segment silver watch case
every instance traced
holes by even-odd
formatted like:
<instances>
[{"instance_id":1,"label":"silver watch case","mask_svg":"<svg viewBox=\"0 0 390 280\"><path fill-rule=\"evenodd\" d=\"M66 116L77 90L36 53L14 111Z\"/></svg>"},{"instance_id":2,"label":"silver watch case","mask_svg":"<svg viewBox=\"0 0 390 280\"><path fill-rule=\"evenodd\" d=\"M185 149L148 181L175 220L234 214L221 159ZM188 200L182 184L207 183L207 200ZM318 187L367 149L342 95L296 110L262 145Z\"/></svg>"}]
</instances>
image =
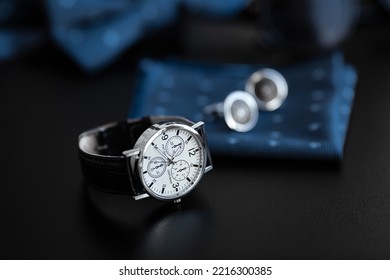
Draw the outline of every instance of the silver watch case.
<instances>
[{"instance_id":1,"label":"silver watch case","mask_svg":"<svg viewBox=\"0 0 390 280\"><path fill-rule=\"evenodd\" d=\"M191 126L176 122L168 122L160 124L155 124L143 132L136 142L133 149L122 152L127 158L129 176L133 183L141 185L145 192L137 194L133 197L136 200L142 199L150 196L159 200L179 202L181 198L190 193L196 186L204 174L212 169L212 165L211 158L207 144L203 122L196 123ZM151 191L142 179L142 173L144 161L144 154L148 149L153 141L164 133L167 129L180 129L185 130L191 133L202 148L204 165L202 163L202 169L192 186L184 192L180 192L174 197L168 197L161 196Z\"/></svg>"}]
</instances>

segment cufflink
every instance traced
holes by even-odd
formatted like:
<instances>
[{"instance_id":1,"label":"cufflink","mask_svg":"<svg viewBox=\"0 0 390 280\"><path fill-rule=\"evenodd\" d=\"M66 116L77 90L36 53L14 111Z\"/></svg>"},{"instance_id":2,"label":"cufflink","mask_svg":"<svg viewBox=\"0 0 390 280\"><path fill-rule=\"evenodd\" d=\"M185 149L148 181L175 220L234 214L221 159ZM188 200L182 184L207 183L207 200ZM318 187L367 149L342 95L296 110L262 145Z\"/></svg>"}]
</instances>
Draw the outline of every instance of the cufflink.
<instances>
[{"instance_id":1,"label":"cufflink","mask_svg":"<svg viewBox=\"0 0 390 280\"><path fill-rule=\"evenodd\" d=\"M283 103L287 97L288 93L288 86L286 80L278 71L268 68L264 68L253 73L247 80L245 86L245 91L234 91L227 95L223 102L208 105L203 109L203 113L207 115L211 114L215 114L219 117L223 117L228 127L233 130L240 132L247 132L254 128L258 121L259 115L259 110L264 111L273 111L279 108Z\"/></svg>"},{"instance_id":2,"label":"cufflink","mask_svg":"<svg viewBox=\"0 0 390 280\"><path fill-rule=\"evenodd\" d=\"M203 112L205 115L211 114L215 114L220 117L223 117L228 127L233 130L240 132L245 132L249 131L256 125L258 121L259 111L257 102L254 96L246 91L234 91L227 95L223 102L208 105L204 107Z\"/></svg>"},{"instance_id":3,"label":"cufflink","mask_svg":"<svg viewBox=\"0 0 390 280\"><path fill-rule=\"evenodd\" d=\"M279 108L283 103L287 97L288 93L288 86L286 81L284 77L278 71L269 68L265 68L260 70L253 73L248 79L245 86L245 91L253 95L255 98L259 109L265 111L273 111Z\"/></svg>"}]
</instances>

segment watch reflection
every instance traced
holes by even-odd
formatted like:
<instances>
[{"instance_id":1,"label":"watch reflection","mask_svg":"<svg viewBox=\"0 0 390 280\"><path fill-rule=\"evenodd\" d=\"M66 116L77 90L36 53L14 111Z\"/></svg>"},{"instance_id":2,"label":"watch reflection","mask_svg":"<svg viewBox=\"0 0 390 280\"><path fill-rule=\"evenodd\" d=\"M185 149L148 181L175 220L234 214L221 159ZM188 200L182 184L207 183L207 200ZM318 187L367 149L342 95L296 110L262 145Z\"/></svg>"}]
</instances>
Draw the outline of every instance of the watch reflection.
<instances>
[{"instance_id":1,"label":"watch reflection","mask_svg":"<svg viewBox=\"0 0 390 280\"><path fill-rule=\"evenodd\" d=\"M103 193L88 186L84 186L87 206L86 219L91 229L91 233L101 250L98 254L110 259L132 258L143 259L187 259L202 258L203 255L207 255L208 241L212 216L210 209L204 201L194 192L184 198L182 202L178 204L163 202L152 199L147 199L140 201L135 201L129 196Z\"/></svg>"}]
</instances>

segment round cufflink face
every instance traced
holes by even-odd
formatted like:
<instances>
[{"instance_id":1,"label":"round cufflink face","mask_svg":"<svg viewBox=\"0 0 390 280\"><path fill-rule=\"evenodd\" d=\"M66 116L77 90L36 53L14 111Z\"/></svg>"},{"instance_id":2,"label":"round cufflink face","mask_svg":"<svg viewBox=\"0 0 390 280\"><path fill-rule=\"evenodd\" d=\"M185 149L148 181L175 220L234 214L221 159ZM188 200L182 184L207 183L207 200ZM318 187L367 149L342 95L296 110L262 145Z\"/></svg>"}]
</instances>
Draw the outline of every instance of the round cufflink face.
<instances>
[{"instance_id":1,"label":"round cufflink face","mask_svg":"<svg viewBox=\"0 0 390 280\"><path fill-rule=\"evenodd\" d=\"M223 106L224 118L226 123L230 129L240 132L245 132L249 131L257 124L259 112L258 111L258 106L255 98L250 94L244 91L234 91L227 96L224 101Z\"/></svg>"},{"instance_id":2,"label":"round cufflink face","mask_svg":"<svg viewBox=\"0 0 390 280\"><path fill-rule=\"evenodd\" d=\"M282 105L288 94L288 87L287 83L285 79L280 73L272 69L266 68L255 72L248 78L245 89L248 93L252 94L256 99L257 105L260 110L268 111L272 111L278 109Z\"/></svg>"}]
</instances>

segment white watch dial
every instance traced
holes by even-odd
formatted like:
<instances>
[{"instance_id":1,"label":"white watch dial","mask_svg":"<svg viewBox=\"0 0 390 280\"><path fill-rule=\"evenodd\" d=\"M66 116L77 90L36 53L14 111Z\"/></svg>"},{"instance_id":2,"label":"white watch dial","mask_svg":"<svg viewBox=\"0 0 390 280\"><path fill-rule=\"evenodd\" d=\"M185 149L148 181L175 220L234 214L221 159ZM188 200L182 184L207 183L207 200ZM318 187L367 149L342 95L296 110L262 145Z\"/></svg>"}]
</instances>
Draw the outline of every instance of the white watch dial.
<instances>
[{"instance_id":1,"label":"white watch dial","mask_svg":"<svg viewBox=\"0 0 390 280\"><path fill-rule=\"evenodd\" d=\"M201 141L198 134L194 131L183 126L172 125L163 130L153 137L144 150L143 154L142 163L140 166L140 174L145 188L151 195L161 199L176 199L186 194L193 189L198 182L204 171L205 155Z\"/></svg>"}]
</instances>

